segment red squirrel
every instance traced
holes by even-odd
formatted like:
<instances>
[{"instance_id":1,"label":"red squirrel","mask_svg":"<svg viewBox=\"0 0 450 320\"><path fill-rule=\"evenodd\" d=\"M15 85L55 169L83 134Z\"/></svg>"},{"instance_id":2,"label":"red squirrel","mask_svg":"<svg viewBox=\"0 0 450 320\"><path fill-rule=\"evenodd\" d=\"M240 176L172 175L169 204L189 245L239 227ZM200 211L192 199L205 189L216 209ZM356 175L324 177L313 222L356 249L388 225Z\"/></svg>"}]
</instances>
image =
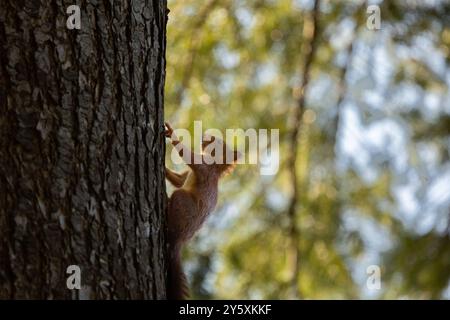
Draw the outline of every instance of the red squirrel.
<instances>
[{"instance_id":1,"label":"red squirrel","mask_svg":"<svg viewBox=\"0 0 450 320\"><path fill-rule=\"evenodd\" d=\"M168 200L168 235L169 249L168 286L167 297L171 300L180 300L188 297L187 281L181 266L181 250L183 245L194 236L210 213L214 210L217 203L219 178L226 173L231 171L240 155L238 151L231 151L222 140L216 137L204 135L202 139L202 154L196 154L180 142L170 125L166 123L165 136L171 139L171 143L190 169L182 173L177 173L165 167L166 177L176 189ZM213 159L217 159L215 154L216 150L222 150L223 161L214 162ZM224 160L231 159L231 164Z\"/></svg>"}]
</instances>

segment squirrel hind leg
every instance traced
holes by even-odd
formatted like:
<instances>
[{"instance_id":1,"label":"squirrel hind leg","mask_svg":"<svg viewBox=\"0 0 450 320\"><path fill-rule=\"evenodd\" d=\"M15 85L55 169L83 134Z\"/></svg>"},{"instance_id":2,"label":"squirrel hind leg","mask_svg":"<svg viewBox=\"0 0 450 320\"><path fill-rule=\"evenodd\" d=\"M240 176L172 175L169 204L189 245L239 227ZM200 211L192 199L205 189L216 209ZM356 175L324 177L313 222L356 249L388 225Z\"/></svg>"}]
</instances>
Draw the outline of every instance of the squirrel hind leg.
<instances>
[{"instance_id":1,"label":"squirrel hind leg","mask_svg":"<svg viewBox=\"0 0 450 320\"><path fill-rule=\"evenodd\" d=\"M181 257L181 249L183 244L192 237L196 230L195 218L198 214L198 207L192 195L188 191L181 189L177 189L172 195L169 200L168 209L168 230L169 250L168 255L169 259L168 274L167 297L171 300L182 300L188 297L188 289L187 280L182 268Z\"/></svg>"},{"instance_id":2,"label":"squirrel hind leg","mask_svg":"<svg viewBox=\"0 0 450 320\"><path fill-rule=\"evenodd\" d=\"M181 257L181 250L179 246L175 247L177 248L173 248L169 255L168 285L167 288L167 298L170 300L186 300L189 296L189 291L186 277L184 273L182 268Z\"/></svg>"}]
</instances>

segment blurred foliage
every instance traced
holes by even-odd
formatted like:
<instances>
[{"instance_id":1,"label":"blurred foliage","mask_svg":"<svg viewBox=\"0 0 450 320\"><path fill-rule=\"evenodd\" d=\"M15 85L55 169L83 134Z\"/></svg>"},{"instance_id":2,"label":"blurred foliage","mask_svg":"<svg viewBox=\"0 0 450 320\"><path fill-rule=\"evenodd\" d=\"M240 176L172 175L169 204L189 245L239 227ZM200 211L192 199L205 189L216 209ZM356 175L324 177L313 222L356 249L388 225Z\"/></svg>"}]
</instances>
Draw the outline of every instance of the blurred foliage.
<instances>
[{"instance_id":1,"label":"blurred foliage","mask_svg":"<svg viewBox=\"0 0 450 320\"><path fill-rule=\"evenodd\" d=\"M321 2L319 40L313 62L301 132L298 167L300 190L296 221L299 234L300 269L297 283L303 299L375 298L450 298L450 170L449 157L450 135L450 1L380 1L382 30L368 30L365 24L367 3L360 1L325 1ZM185 263L194 298L266 298L281 299L298 298L290 289L289 220L286 213L291 193L289 182L292 176L285 164L291 150L288 138L289 126L302 73L301 67L304 20L314 1L296 0L170 0L167 52L166 119L176 127L192 129L194 120L203 120L203 128L280 128L280 170L275 176L261 176L257 165L239 165L234 173L221 181L219 207L185 252ZM378 264L381 268L381 291L368 291L366 267Z\"/></svg>"}]
</instances>

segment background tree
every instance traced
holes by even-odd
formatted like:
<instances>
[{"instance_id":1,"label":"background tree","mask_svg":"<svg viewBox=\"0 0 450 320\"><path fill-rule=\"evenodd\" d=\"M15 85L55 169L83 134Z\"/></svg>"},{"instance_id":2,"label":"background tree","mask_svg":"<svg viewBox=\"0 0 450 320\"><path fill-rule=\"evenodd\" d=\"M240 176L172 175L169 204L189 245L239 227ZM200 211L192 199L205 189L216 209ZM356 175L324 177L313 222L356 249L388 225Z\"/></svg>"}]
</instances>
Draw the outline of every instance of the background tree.
<instances>
[{"instance_id":1,"label":"background tree","mask_svg":"<svg viewBox=\"0 0 450 320\"><path fill-rule=\"evenodd\" d=\"M165 203L163 113L163 92L165 76L166 1L81 1L81 30L66 29L67 9L71 1L4 1L0 2L0 189L0 298L165 298L165 261L164 219ZM77 264L81 268L82 290L68 290L66 286L66 267Z\"/></svg>"},{"instance_id":2,"label":"background tree","mask_svg":"<svg viewBox=\"0 0 450 320\"><path fill-rule=\"evenodd\" d=\"M277 175L261 177L256 166L242 165L221 184L220 207L184 256L196 298L297 298L300 291L302 298L450 298L449 244L450 198L449 135L450 93L449 89L450 5L448 1L377 1L381 11L381 30L368 30L366 8L372 1L320 1L317 39L312 63L306 68L315 1L291 0L218 0L214 1L170 0L171 22L168 27L168 60L166 98L166 117L179 127L192 128L194 120L203 120L203 128L280 128L281 167ZM296 182L294 187L292 176L292 129L295 125L291 111L303 99L303 110L300 119L295 158ZM373 264L381 266L382 290L369 291L366 285L366 268ZM292 290L293 260L290 231L294 225L298 233L299 271L295 278L298 291ZM288 215L294 188L298 189L294 214ZM302 80L306 70L309 74L308 86L302 89Z\"/></svg>"}]
</instances>

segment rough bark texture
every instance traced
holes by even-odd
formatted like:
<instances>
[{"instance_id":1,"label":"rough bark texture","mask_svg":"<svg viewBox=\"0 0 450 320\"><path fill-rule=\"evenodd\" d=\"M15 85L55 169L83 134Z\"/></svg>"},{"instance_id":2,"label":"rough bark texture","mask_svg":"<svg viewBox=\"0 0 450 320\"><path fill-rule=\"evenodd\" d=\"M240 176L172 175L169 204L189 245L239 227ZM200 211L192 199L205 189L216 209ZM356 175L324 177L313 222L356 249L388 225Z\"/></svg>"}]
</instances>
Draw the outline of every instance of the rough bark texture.
<instances>
[{"instance_id":1,"label":"rough bark texture","mask_svg":"<svg viewBox=\"0 0 450 320\"><path fill-rule=\"evenodd\" d=\"M165 61L166 0L91 0L87 1L37 0L0 0L0 248L0 298L24 298L93 299L166 298L165 237L165 204L163 114L163 96ZM77 3L81 9L81 30L70 30L66 28L67 6ZM82 290L69 290L66 285L68 265L77 265L81 267Z\"/></svg>"}]
</instances>

